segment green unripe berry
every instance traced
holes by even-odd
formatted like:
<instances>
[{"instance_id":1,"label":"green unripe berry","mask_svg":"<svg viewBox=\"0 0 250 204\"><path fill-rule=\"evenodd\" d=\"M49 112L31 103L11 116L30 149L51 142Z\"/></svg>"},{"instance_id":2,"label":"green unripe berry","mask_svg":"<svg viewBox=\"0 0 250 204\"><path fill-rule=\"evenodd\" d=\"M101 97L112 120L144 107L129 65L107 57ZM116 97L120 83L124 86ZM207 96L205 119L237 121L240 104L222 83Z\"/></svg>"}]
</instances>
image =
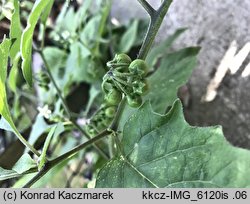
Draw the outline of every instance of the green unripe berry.
<instances>
[{"instance_id":1,"label":"green unripe berry","mask_svg":"<svg viewBox=\"0 0 250 204\"><path fill-rule=\"evenodd\" d=\"M123 54L116 54L114 60L114 62L119 63L123 63L130 64L132 61L130 57L126 54L122 53Z\"/></svg>"},{"instance_id":2,"label":"green unripe berry","mask_svg":"<svg viewBox=\"0 0 250 204\"><path fill-rule=\"evenodd\" d=\"M128 105L134 108L139 108L137 107L141 106L142 102L142 100L141 96L137 95L138 94L134 94L130 96L127 96L127 99Z\"/></svg>"},{"instance_id":3,"label":"green unripe berry","mask_svg":"<svg viewBox=\"0 0 250 204\"><path fill-rule=\"evenodd\" d=\"M116 89L114 88L110 90L109 90L107 94L106 93L104 99L106 103L106 104L111 106L115 106L119 104L122 98L122 94Z\"/></svg>"},{"instance_id":4,"label":"green unripe berry","mask_svg":"<svg viewBox=\"0 0 250 204\"><path fill-rule=\"evenodd\" d=\"M121 53L123 54L116 54L113 60L108 62L107 65L109 68L113 68L118 69L125 72L132 60L131 59L128 55Z\"/></svg>"},{"instance_id":5,"label":"green unripe berry","mask_svg":"<svg viewBox=\"0 0 250 204\"><path fill-rule=\"evenodd\" d=\"M112 106L108 107L105 111L105 116L107 116L109 118L113 118L115 116L116 110L117 109L116 106Z\"/></svg>"},{"instance_id":6,"label":"green unripe berry","mask_svg":"<svg viewBox=\"0 0 250 204\"><path fill-rule=\"evenodd\" d=\"M140 59L137 59L133 61L129 66L129 71L134 74L137 75L145 77L148 72L148 70L149 70L147 65L146 65L145 61Z\"/></svg>"},{"instance_id":7,"label":"green unripe berry","mask_svg":"<svg viewBox=\"0 0 250 204\"><path fill-rule=\"evenodd\" d=\"M148 91L148 84L146 80L143 81L137 80L132 83L133 87L133 92L139 95L145 95Z\"/></svg>"}]
</instances>

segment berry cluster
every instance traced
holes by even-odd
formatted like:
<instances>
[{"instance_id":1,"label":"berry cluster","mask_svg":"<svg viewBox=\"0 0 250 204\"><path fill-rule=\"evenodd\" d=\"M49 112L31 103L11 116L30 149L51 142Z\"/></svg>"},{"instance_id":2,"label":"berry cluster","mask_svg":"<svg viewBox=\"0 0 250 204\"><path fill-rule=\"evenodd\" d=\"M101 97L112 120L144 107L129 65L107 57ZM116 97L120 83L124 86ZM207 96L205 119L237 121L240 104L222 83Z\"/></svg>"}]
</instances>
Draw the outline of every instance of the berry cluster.
<instances>
[{"instance_id":1,"label":"berry cluster","mask_svg":"<svg viewBox=\"0 0 250 204\"><path fill-rule=\"evenodd\" d=\"M117 110L118 105L122 99L123 95L125 97L129 106L134 107L139 107L142 103L142 96L146 94L148 90L148 85L146 79L148 68L146 64L143 60L137 59L133 61L131 59L128 55L124 54L119 54L114 57L115 58L107 63L109 70L103 78L102 89L104 93L104 102L101 107L93 116L90 120L90 124L88 125L87 130L89 134L94 135L108 127L112 121L114 117Z\"/></svg>"},{"instance_id":2,"label":"berry cluster","mask_svg":"<svg viewBox=\"0 0 250 204\"><path fill-rule=\"evenodd\" d=\"M104 100L109 105L117 105L120 103L123 93L126 98L129 106L134 107L139 107L142 103L142 96L146 94L148 89L148 85L146 80L146 76L148 71L148 68L144 60L138 59L132 61L128 55L124 54L117 54L113 60L108 62L107 65L109 67L109 71L106 74L103 79L102 88L105 95Z\"/></svg>"}]
</instances>

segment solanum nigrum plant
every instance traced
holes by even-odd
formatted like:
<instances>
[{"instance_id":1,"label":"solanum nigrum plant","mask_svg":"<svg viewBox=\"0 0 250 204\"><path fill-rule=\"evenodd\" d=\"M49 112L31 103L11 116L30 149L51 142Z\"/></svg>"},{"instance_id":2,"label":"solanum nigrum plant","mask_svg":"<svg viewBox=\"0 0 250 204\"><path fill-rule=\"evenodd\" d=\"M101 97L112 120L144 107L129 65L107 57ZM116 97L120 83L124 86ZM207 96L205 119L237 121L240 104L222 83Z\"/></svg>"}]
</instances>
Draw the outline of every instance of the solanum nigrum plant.
<instances>
[{"instance_id":1,"label":"solanum nigrum plant","mask_svg":"<svg viewBox=\"0 0 250 204\"><path fill-rule=\"evenodd\" d=\"M159 45L153 46L154 39L173 0L163 0L158 9L154 9L146 0L137 0L149 15L150 22L146 31L144 21L135 20L126 25L117 26L111 23L110 17L111 1L98 1L93 9L92 0L87 0L76 10L67 3L63 5L60 13L52 18L50 14L55 13L54 6L59 2L48 0L39 0L33 4L27 0L21 5L18 0L13 0L9 11L10 31L0 43L0 128L4 130L3 134L10 138L14 135L21 141L23 148L5 152L6 157L0 157L0 180L12 179L13 187L41 187L49 184L53 187L63 187L63 180L67 187L71 186L75 173L65 176L61 173L65 166L77 166L78 173L89 179L82 186L113 187L249 187L250 151L234 147L225 140L221 128L217 126L208 128L192 127L185 121L181 102L177 97L177 91L189 78L195 65L199 47L189 47L172 53L169 49L174 41L185 29L178 30ZM22 9L31 3L30 12L27 16ZM41 61L40 65L35 61L38 57ZM15 151L15 156L7 154ZM82 169L83 164L89 168Z\"/></svg>"}]
</instances>

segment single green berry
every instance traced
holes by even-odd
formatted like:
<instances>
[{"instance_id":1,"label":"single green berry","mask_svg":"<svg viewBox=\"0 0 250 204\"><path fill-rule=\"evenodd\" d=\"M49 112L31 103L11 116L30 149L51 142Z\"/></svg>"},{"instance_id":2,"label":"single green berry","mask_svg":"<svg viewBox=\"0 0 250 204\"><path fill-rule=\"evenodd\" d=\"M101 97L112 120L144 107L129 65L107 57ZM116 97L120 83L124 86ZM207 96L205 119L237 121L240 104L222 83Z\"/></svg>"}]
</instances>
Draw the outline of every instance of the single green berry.
<instances>
[{"instance_id":1,"label":"single green berry","mask_svg":"<svg viewBox=\"0 0 250 204\"><path fill-rule=\"evenodd\" d=\"M112 106L108 107L105 111L105 116L107 116L109 118L113 118L115 115L117 108L116 106Z\"/></svg>"},{"instance_id":2,"label":"single green berry","mask_svg":"<svg viewBox=\"0 0 250 204\"><path fill-rule=\"evenodd\" d=\"M145 95L148 91L148 84L146 80L140 81L141 80L137 80L132 83L133 87L133 92L139 95Z\"/></svg>"},{"instance_id":3,"label":"single green berry","mask_svg":"<svg viewBox=\"0 0 250 204\"><path fill-rule=\"evenodd\" d=\"M148 72L148 70L149 70L147 65L146 65L145 61L140 59L137 59L135 60L130 64L128 69L129 69L130 72L136 75L142 76L145 77Z\"/></svg>"},{"instance_id":4,"label":"single green berry","mask_svg":"<svg viewBox=\"0 0 250 204\"><path fill-rule=\"evenodd\" d=\"M107 94L106 92L104 99L107 105L114 106L118 105L120 102L122 98L122 93L117 90L118 89L112 88L114 89L109 90Z\"/></svg>"},{"instance_id":5,"label":"single green berry","mask_svg":"<svg viewBox=\"0 0 250 204\"><path fill-rule=\"evenodd\" d=\"M134 108L138 108L142 103L142 99L141 96L140 96L137 94L133 94L129 96L127 96L127 99L128 105Z\"/></svg>"},{"instance_id":6,"label":"single green berry","mask_svg":"<svg viewBox=\"0 0 250 204\"><path fill-rule=\"evenodd\" d=\"M116 54L113 60L109 61L107 64L108 67L111 68L119 69L119 71L121 71L125 72L127 69L132 60L131 59L128 55L121 53L123 54Z\"/></svg>"},{"instance_id":7,"label":"single green berry","mask_svg":"<svg viewBox=\"0 0 250 204\"><path fill-rule=\"evenodd\" d=\"M122 53L123 54L116 54L114 60L116 63L123 63L130 64L132 61L130 57L126 54Z\"/></svg>"}]
</instances>

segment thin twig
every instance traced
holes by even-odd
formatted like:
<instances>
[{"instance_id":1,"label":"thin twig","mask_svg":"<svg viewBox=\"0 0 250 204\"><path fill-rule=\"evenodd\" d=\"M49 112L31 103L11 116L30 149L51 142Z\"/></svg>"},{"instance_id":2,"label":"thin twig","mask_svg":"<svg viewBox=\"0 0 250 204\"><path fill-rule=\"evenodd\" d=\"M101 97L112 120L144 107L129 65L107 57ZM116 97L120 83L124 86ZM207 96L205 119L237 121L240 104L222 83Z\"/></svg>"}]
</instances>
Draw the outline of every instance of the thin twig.
<instances>
[{"instance_id":1,"label":"thin twig","mask_svg":"<svg viewBox=\"0 0 250 204\"><path fill-rule=\"evenodd\" d=\"M78 123L73 120L71 121L74 126L84 135L89 139L91 139L91 136L82 128L81 127ZM104 159L108 160L109 158L109 157L97 144L93 144L93 146L100 154Z\"/></svg>"},{"instance_id":2,"label":"thin twig","mask_svg":"<svg viewBox=\"0 0 250 204\"><path fill-rule=\"evenodd\" d=\"M138 0L138 2L142 5L149 15L150 16L152 17L155 13L156 12L152 6L145 0Z\"/></svg>"},{"instance_id":3,"label":"thin twig","mask_svg":"<svg viewBox=\"0 0 250 204\"><path fill-rule=\"evenodd\" d=\"M167 12L173 0L164 0L164 1L159 8L154 14L153 16L150 16L150 23L148 28L147 33L144 39L143 43L139 52L138 58L141 59L145 60L147 55L149 51L150 50L155 38L158 31Z\"/></svg>"},{"instance_id":4,"label":"thin twig","mask_svg":"<svg viewBox=\"0 0 250 204\"><path fill-rule=\"evenodd\" d=\"M61 100L64 108L67 114L69 119L76 128L85 136L89 139L91 138L89 134L82 128L77 123L74 119L72 119L70 110L69 109L67 105L66 101L62 95L61 91L58 86L51 72L50 67L42 51L40 50L38 50L38 52L40 55L43 61L47 72L51 81L56 89L57 93L57 94ZM100 148L96 145L93 145L101 155L103 158L108 159L110 159L109 158L105 152Z\"/></svg>"},{"instance_id":5,"label":"thin twig","mask_svg":"<svg viewBox=\"0 0 250 204\"><path fill-rule=\"evenodd\" d=\"M118 109L114 118L111 124L108 129L112 130L113 131L117 131L120 119L121 116L124 110L126 103L126 97L123 97L123 98L120 103L118 107Z\"/></svg>"},{"instance_id":6,"label":"thin twig","mask_svg":"<svg viewBox=\"0 0 250 204\"><path fill-rule=\"evenodd\" d=\"M50 67L43 53L43 51L39 50L38 51L38 52L40 55L43 61L45 67L50 79L51 79L51 81L56 89L57 93L57 94L61 100L65 110L69 118L71 118L70 110L69 109L67 105L66 101L62 95L61 91L58 86L51 72Z\"/></svg>"}]
</instances>

